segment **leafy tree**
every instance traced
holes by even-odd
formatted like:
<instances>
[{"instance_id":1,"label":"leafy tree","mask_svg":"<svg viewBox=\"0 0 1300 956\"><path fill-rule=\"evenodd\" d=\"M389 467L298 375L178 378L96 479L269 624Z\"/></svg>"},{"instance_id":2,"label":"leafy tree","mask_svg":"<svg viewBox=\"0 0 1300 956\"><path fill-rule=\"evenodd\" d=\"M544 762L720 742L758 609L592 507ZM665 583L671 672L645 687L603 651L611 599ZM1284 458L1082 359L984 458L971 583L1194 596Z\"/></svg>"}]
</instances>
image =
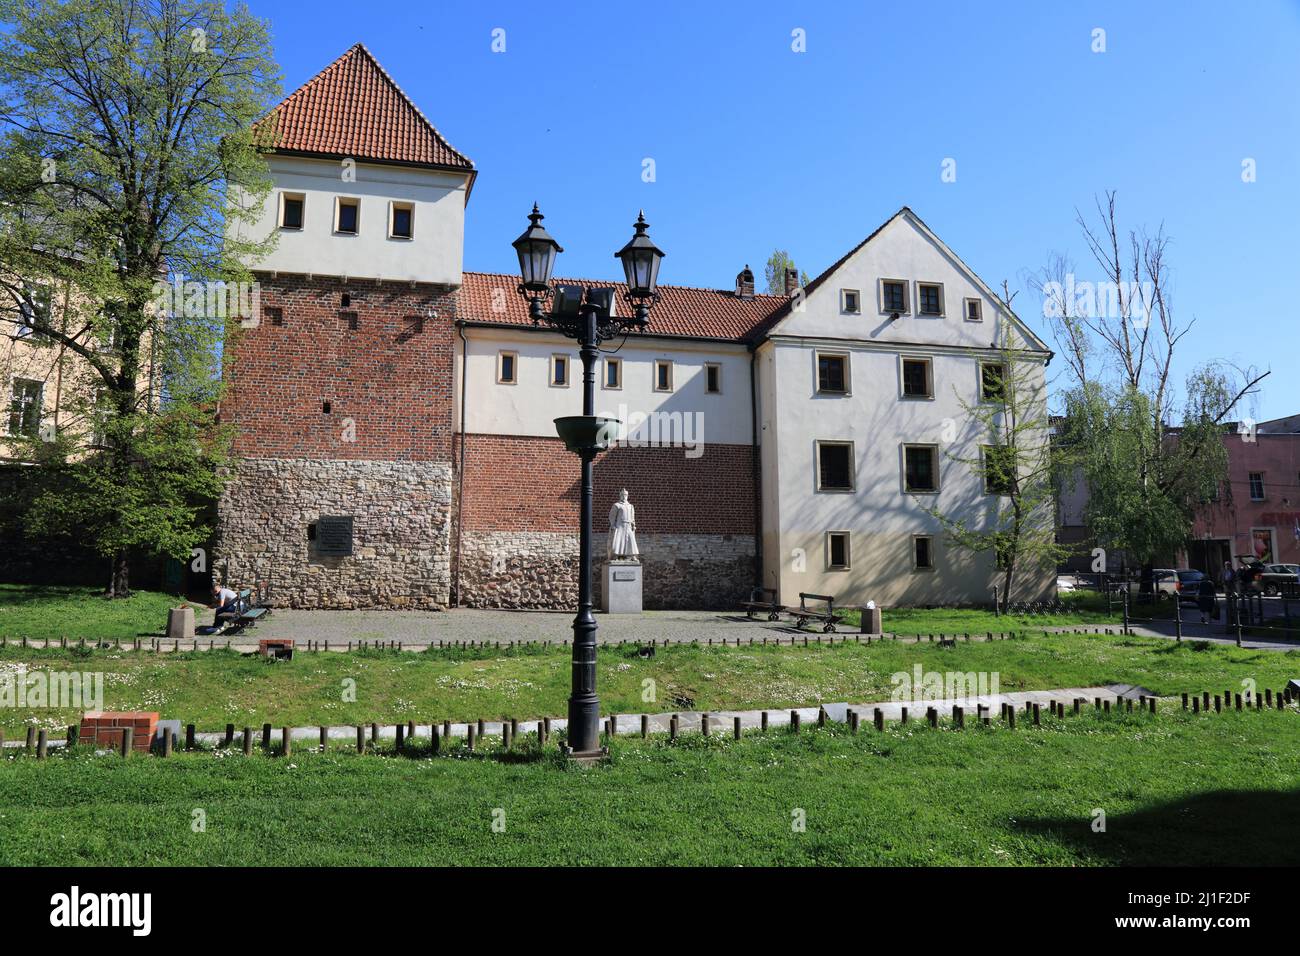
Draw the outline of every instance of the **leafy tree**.
<instances>
[{"instance_id":1,"label":"leafy tree","mask_svg":"<svg viewBox=\"0 0 1300 956\"><path fill-rule=\"evenodd\" d=\"M795 269L795 264L785 250L776 249L769 257L765 265L764 273L767 293L773 295L785 295L785 279L786 269ZM806 287L809 281L807 274L801 271L800 276L800 287Z\"/></svg>"},{"instance_id":2,"label":"leafy tree","mask_svg":"<svg viewBox=\"0 0 1300 956\"><path fill-rule=\"evenodd\" d=\"M278 92L278 72L271 58L266 26L241 7L200 0L0 0L0 309L0 323L24 325L80 358L87 377L83 390L105 441L87 454L56 434L31 454L63 472L62 491L36 499L28 521L34 532L80 531L111 561L110 597L128 596L132 550L183 557L208 533L196 516L219 485L216 477L226 442L214 424L219 388L217 351L232 316L160 303L159 280L236 284L252 280L242 264L268 251L273 239L243 239L239 223L253 223L272 185L251 127ZM36 316L22 302L32 276L71 288L60 323Z\"/></svg>"},{"instance_id":3,"label":"leafy tree","mask_svg":"<svg viewBox=\"0 0 1300 956\"><path fill-rule=\"evenodd\" d=\"M1266 375L1221 361L1199 365L1185 378L1180 394L1173 372L1177 347L1193 325L1175 317L1167 259L1169 240L1163 231L1121 230L1113 192L1097 202L1097 223L1076 217L1099 272L1080 280L1068 258L1058 257L1030 283L1040 292L1066 365L1060 396L1064 413L1056 445L1058 478L1063 488L1082 481L1088 493L1083 518L1103 552L1101 570L1115 570L1107 557L1121 551L1125 559L1149 567L1154 560L1170 556L1187 542L1197 510L1227 478L1228 460L1223 440L1227 423Z\"/></svg>"}]
</instances>

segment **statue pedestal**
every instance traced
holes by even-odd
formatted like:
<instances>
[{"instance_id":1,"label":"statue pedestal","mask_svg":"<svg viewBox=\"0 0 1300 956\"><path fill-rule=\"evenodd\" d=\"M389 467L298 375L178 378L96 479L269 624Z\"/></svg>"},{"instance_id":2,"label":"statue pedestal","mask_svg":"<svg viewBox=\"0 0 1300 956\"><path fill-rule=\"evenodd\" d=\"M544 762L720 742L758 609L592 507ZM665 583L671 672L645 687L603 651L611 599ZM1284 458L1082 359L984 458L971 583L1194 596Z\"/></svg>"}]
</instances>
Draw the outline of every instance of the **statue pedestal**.
<instances>
[{"instance_id":1,"label":"statue pedestal","mask_svg":"<svg viewBox=\"0 0 1300 956\"><path fill-rule=\"evenodd\" d=\"M609 560L605 566L601 605L603 612L611 614L639 614L643 611L642 600L642 565L638 562L619 560Z\"/></svg>"}]
</instances>

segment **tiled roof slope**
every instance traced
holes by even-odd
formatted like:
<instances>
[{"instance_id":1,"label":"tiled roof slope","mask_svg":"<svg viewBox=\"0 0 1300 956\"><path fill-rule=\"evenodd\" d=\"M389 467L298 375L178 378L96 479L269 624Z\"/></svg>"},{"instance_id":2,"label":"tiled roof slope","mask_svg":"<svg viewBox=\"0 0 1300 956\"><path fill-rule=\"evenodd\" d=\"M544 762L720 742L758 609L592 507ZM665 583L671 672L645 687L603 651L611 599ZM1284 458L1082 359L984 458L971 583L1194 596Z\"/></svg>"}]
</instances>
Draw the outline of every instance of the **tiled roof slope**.
<instances>
[{"instance_id":1,"label":"tiled roof slope","mask_svg":"<svg viewBox=\"0 0 1300 956\"><path fill-rule=\"evenodd\" d=\"M763 325L768 317L788 302L788 297L757 294L752 298L738 298L732 291L660 285L660 299L651 312L649 330L640 334L716 340L747 341L753 331ZM459 317L470 322L530 326L526 303L516 292L520 276L508 274L465 272L461 292ZM621 299L627 285L620 282L572 278L555 278L553 282L617 288L620 312L630 314L632 309Z\"/></svg>"},{"instance_id":2,"label":"tiled roof slope","mask_svg":"<svg viewBox=\"0 0 1300 956\"><path fill-rule=\"evenodd\" d=\"M270 145L274 150L382 162L405 163L473 171L473 162L447 142L362 44L358 43L284 100L258 123L276 123L274 138Z\"/></svg>"}]
</instances>

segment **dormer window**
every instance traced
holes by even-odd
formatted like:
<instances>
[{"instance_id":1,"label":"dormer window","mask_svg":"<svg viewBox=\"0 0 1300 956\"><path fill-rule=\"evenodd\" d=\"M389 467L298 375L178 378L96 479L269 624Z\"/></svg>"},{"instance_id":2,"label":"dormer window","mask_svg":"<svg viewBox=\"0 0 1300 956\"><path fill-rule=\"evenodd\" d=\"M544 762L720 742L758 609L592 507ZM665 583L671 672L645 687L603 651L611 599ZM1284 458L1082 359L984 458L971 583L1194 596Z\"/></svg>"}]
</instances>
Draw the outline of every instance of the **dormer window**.
<instances>
[{"instance_id":1,"label":"dormer window","mask_svg":"<svg viewBox=\"0 0 1300 956\"><path fill-rule=\"evenodd\" d=\"M335 233L353 235L358 233L359 213L359 201L351 198L337 197L336 202Z\"/></svg>"},{"instance_id":2,"label":"dormer window","mask_svg":"<svg viewBox=\"0 0 1300 956\"><path fill-rule=\"evenodd\" d=\"M299 193L280 193L280 229L302 230L303 225L305 199L304 195Z\"/></svg>"}]
</instances>

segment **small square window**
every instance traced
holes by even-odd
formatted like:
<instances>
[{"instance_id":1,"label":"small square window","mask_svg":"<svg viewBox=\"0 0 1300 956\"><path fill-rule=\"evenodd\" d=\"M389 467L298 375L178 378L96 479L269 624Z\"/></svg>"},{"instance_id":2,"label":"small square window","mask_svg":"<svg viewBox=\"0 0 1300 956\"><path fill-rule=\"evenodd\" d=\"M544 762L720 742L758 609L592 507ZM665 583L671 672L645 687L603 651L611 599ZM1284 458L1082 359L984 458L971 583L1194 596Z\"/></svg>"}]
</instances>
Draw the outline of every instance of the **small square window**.
<instances>
[{"instance_id":1,"label":"small square window","mask_svg":"<svg viewBox=\"0 0 1300 956\"><path fill-rule=\"evenodd\" d=\"M999 402L1004 400L1007 373L1006 366L1000 363L980 363L980 374L981 400L988 402Z\"/></svg>"},{"instance_id":2,"label":"small square window","mask_svg":"<svg viewBox=\"0 0 1300 956\"><path fill-rule=\"evenodd\" d=\"M303 195L297 194L281 193L281 207L280 228L300 230L303 226L305 200Z\"/></svg>"},{"instance_id":3,"label":"small square window","mask_svg":"<svg viewBox=\"0 0 1300 956\"><path fill-rule=\"evenodd\" d=\"M669 392L673 390L673 362L669 360L655 360L654 367L654 391Z\"/></svg>"},{"instance_id":4,"label":"small square window","mask_svg":"<svg viewBox=\"0 0 1300 956\"><path fill-rule=\"evenodd\" d=\"M411 239L413 234L413 205L409 203L403 203L393 202L391 208L390 237L401 239Z\"/></svg>"},{"instance_id":5,"label":"small square window","mask_svg":"<svg viewBox=\"0 0 1300 956\"><path fill-rule=\"evenodd\" d=\"M1249 472L1249 483L1250 499L1253 501L1265 501L1264 475L1262 472Z\"/></svg>"},{"instance_id":6,"label":"small square window","mask_svg":"<svg viewBox=\"0 0 1300 956\"><path fill-rule=\"evenodd\" d=\"M852 491L854 487L854 447L852 443L844 442L818 442L816 446L817 452L818 478L817 491Z\"/></svg>"},{"instance_id":7,"label":"small square window","mask_svg":"<svg viewBox=\"0 0 1300 956\"><path fill-rule=\"evenodd\" d=\"M913 565L915 570L934 570L933 555L933 538L928 535L914 535L912 539Z\"/></svg>"},{"instance_id":8,"label":"small square window","mask_svg":"<svg viewBox=\"0 0 1300 956\"><path fill-rule=\"evenodd\" d=\"M903 394L905 398L932 398L931 365L929 359L902 359L902 368Z\"/></svg>"},{"instance_id":9,"label":"small square window","mask_svg":"<svg viewBox=\"0 0 1300 956\"><path fill-rule=\"evenodd\" d=\"M846 531L836 532L837 531L827 532L826 539L826 564L827 570L850 570L850 533Z\"/></svg>"},{"instance_id":10,"label":"small square window","mask_svg":"<svg viewBox=\"0 0 1300 956\"><path fill-rule=\"evenodd\" d=\"M608 389L621 389L621 384L622 360L615 358L605 358L605 364L604 387Z\"/></svg>"},{"instance_id":11,"label":"small square window","mask_svg":"<svg viewBox=\"0 0 1300 956\"><path fill-rule=\"evenodd\" d=\"M721 365L714 363L706 363L705 368L705 391L709 394L719 394L721 391Z\"/></svg>"},{"instance_id":12,"label":"small square window","mask_svg":"<svg viewBox=\"0 0 1300 956\"><path fill-rule=\"evenodd\" d=\"M551 356L551 385L557 387L567 387L569 384L569 356L556 354Z\"/></svg>"},{"instance_id":13,"label":"small square window","mask_svg":"<svg viewBox=\"0 0 1300 956\"><path fill-rule=\"evenodd\" d=\"M904 450L904 490L909 493L934 493L938 491L938 472L937 447L932 445L905 445Z\"/></svg>"},{"instance_id":14,"label":"small square window","mask_svg":"<svg viewBox=\"0 0 1300 956\"><path fill-rule=\"evenodd\" d=\"M908 312L907 297L907 283L900 280L881 280L881 311L888 313L904 313Z\"/></svg>"},{"instance_id":15,"label":"small square window","mask_svg":"<svg viewBox=\"0 0 1300 956\"><path fill-rule=\"evenodd\" d=\"M1009 496L1015 491L1013 482L1015 457L1008 447L997 445L982 446L982 461L984 490L986 494L992 495Z\"/></svg>"},{"instance_id":16,"label":"small square window","mask_svg":"<svg viewBox=\"0 0 1300 956\"><path fill-rule=\"evenodd\" d=\"M859 290L853 289L841 289L842 304L841 306L843 313L858 314L861 310L860 295Z\"/></svg>"},{"instance_id":17,"label":"small square window","mask_svg":"<svg viewBox=\"0 0 1300 956\"><path fill-rule=\"evenodd\" d=\"M942 285L935 283L918 283L918 310L920 315L943 316L943 296Z\"/></svg>"},{"instance_id":18,"label":"small square window","mask_svg":"<svg viewBox=\"0 0 1300 956\"><path fill-rule=\"evenodd\" d=\"M979 299L969 298L964 300L965 308L965 318L967 321L978 322L982 321L982 303Z\"/></svg>"},{"instance_id":19,"label":"small square window","mask_svg":"<svg viewBox=\"0 0 1300 956\"><path fill-rule=\"evenodd\" d=\"M818 393L847 394L848 390L848 357L844 355L824 354L817 354Z\"/></svg>"},{"instance_id":20,"label":"small square window","mask_svg":"<svg viewBox=\"0 0 1300 956\"><path fill-rule=\"evenodd\" d=\"M357 200L340 198L337 201L335 232L343 234L354 234L358 233L359 204Z\"/></svg>"},{"instance_id":21,"label":"small square window","mask_svg":"<svg viewBox=\"0 0 1300 956\"><path fill-rule=\"evenodd\" d=\"M517 353L510 351L500 351L498 355L498 374L497 381L501 384L515 384L517 380Z\"/></svg>"}]
</instances>

